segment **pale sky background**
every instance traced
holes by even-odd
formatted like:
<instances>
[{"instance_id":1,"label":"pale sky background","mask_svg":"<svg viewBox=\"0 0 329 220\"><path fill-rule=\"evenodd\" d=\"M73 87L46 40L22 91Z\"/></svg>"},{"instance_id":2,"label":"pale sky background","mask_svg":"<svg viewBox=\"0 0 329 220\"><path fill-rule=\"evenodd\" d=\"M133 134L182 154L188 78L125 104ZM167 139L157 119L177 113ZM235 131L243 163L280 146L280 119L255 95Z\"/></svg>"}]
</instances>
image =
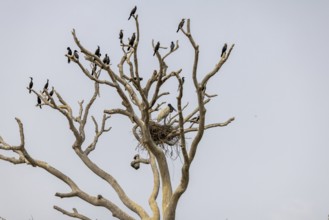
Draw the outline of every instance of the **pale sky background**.
<instances>
[{"instance_id":1,"label":"pale sky background","mask_svg":"<svg viewBox=\"0 0 329 220\"><path fill-rule=\"evenodd\" d=\"M181 18L191 18L192 32L200 48L199 76L203 75L213 68L219 56L221 48L225 42L236 45L229 59L207 88L209 92L220 94L208 106L208 122L222 122L233 116L237 119L227 127L210 130L204 136L191 169L191 178L189 188L180 201L177 212L177 219L260 220L327 220L329 212L329 56L329 2L324 0L308 1L304 0L206 1L185 0L179 1L124 0L66 1L20 0L14 1L2 0L0 4L1 51L0 56L2 79L0 89L1 104L0 113L0 135L13 145L19 142L18 130L14 117L19 117L25 125L26 146L33 157L44 160L72 177L80 187L93 195L101 194L117 201L112 189L86 169L71 148L73 138L63 117L49 108L39 109L35 107L36 97L26 91L30 76L34 77L34 87L40 90L48 78L50 82L72 106L76 112L79 100L91 97L93 84L82 75L76 65L67 63L65 55L67 45L76 50L71 34L74 27L83 45L93 51L100 45L103 54L109 53L115 68L122 54L119 46L118 33L122 27L127 38L135 31L133 22L127 20L131 9L137 4L141 31L139 53L142 77L146 78L158 64L152 53L151 40L159 40L164 47L174 40L179 40L180 48L168 61L171 70L183 69L188 93L183 100L193 106L195 99L190 74L193 56L191 46L181 33L176 33L177 26ZM0 216L9 220L43 220L62 220L71 219L53 209L53 204L69 210L74 207L94 220L114 219L106 209L92 206L78 199L59 199L53 195L57 192L68 192L66 185L42 170L23 165L13 165L0 160ZM120 117L114 117L109 121L112 128L111 132L102 137L97 149L91 156L100 166L114 175L130 197L145 206L151 189L150 168L144 165L137 172L129 166L137 144L132 135L129 121ZM114 92L102 86L101 95L93 110L93 114L100 121L102 109L120 106ZM181 160L177 160L169 163L174 182L179 182ZM167 88L173 93L162 101L174 103L178 82L172 81ZM89 130L91 135L94 129L90 122Z\"/></svg>"}]
</instances>

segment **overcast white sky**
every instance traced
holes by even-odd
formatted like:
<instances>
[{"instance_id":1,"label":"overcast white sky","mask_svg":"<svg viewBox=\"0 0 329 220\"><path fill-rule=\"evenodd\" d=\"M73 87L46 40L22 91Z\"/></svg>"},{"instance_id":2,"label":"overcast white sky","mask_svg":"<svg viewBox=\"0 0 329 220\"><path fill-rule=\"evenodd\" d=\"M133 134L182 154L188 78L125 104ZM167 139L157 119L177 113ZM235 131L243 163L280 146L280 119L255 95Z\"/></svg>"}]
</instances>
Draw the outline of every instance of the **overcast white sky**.
<instances>
[{"instance_id":1,"label":"overcast white sky","mask_svg":"<svg viewBox=\"0 0 329 220\"><path fill-rule=\"evenodd\" d=\"M200 77L213 68L224 42L237 44L230 58L208 88L209 92L220 94L208 107L208 122L224 121L233 116L237 118L230 126L209 131L204 137L191 170L191 180L187 192L183 195L177 211L177 219L262 220L325 220L329 213L329 62L329 12L329 2L325 0L308 1L304 0L248 1L239 0L205 1L186 0L178 1L125 0L67 1L18 0L0 2L1 53L0 110L0 135L15 145L19 140L17 126L13 117L19 117L25 126L27 148L35 158L44 160L71 176L84 189L93 195L102 194L117 201L112 190L104 183L93 176L76 157L71 148L73 138L64 119L49 108L35 108L36 98L25 90L30 76L34 77L35 88L42 88L47 79L77 111L78 100L90 98L92 91L92 83L85 79L74 64L68 65L65 57L66 47L76 48L70 32L74 27L83 45L93 51L100 44L103 54L109 53L115 67L121 56L118 38L119 29L123 29L127 38L134 30L134 23L127 20L130 10L137 4L142 37L139 52L142 76L147 77L158 64L152 54L151 40L159 40L164 47L174 40L180 40L180 50L167 60L171 70L182 68L189 94L185 96L184 102L195 103L190 75L192 59L191 47L181 33L176 33L177 26L181 18L191 18L193 35L200 46ZM34 220L49 219L63 220L69 218L55 211L52 206L57 205L70 210L73 206L93 219L104 220L113 218L106 209L91 206L77 199L59 199L54 196L55 192L67 192L67 186L42 170L23 165L15 166L0 160L0 216L9 220L25 220L33 216ZM136 172L129 165L135 152L136 143L131 134L129 122L121 117L113 117L110 121L113 130L102 138L96 151L91 155L98 164L115 176L132 198L145 205L151 188L150 169L146 165ZM101 88L102 96L93 110L93 114L100 120L102 109L120 105L114 92ZM181 163L179 159L169 163L174 182L178 182ZM173 93L165 101L175 103L176 82L167 88Z\"/></svg>"}]
</instances>

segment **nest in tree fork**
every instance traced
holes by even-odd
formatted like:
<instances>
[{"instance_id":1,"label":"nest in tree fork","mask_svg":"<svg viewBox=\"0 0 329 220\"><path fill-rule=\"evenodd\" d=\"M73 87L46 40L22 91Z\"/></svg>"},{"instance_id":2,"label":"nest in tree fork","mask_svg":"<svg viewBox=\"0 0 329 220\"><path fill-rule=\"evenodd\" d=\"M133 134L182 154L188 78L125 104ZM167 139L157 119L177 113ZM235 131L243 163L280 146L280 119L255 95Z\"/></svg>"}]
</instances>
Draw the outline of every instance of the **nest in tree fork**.
<instances>
[{"instance_id":1,"label":"nest in tree fork","mask_svg":"<svg viewBox=\"0 0 329 220\"><path fill-rule=\"evenodd\" d=\"M157 145L163 149L166 154L170 155L171 158L178 156L178 147L180 138L178 134L174 134L176 130L173 126L164 124L161 124L151 121L149 125L149 128L150 134L153 140Z\"/></svg>"}]
</instances>

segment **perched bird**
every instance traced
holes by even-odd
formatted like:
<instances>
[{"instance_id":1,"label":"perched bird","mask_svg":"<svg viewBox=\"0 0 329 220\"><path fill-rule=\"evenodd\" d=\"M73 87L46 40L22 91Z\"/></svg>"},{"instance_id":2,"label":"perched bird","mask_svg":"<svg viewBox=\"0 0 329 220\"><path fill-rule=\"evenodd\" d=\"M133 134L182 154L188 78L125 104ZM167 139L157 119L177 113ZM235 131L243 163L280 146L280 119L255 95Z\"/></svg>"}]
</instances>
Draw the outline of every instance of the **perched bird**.
<instances>
[{"instance_id":1,"label":"perched bird","mask_svg":"<svg viewBox=\"0 0 329 220\"><path fill-rule=\"evenodd\" d=\"M176 32L178 32L184 25L185 21L184 17L179 24L178 27L178 28Z\"/></svg>"},{"instance_id":2,"label":"perched bird","mask_svg":"<svg viewBox=\"0 0 329 220\"><path fill-rule=\"evenodd\" d=\"M132 77L134 78L128 80L131 82L133 79L135 82L138 78L139 77ZM139 79L141 82L143 80L142 76L141 78L140 76Z\"/></svg>"},{"instance_id":3,"label":"perched bird","mask_svg":"<svg viewBox=\"0 0 329 220\"><path fill-rule=\"evenodd\" d=\"M160 42L158 41L154 49L154 52L153 57L159 49L160 47Z\"/></svg>"},{"instance_id":4,"label":"perched bird","mask_svg":"<svg viewBox=\"0 0 329 220\"><path fill-rule=\"evenodd\" d=\"M54 87L52 87L52 89L49 94L48 101L50 100L53 95L54 91Z\"/></svg>"},{"instance_id":5,"label":"perched bird","mask_svg":"<svg viewBox=\"0 0 329 220\"><path fill-rule=\"evenodd\" d=\"M79 59L79 55L77 51L78 50L74 50L74 56L78 61Z\"/></svg>"},{"instance_id":6,"label":"perched bird","mask_svg":"<svg viewBox=\"0 0 329 220\"><path fill-rule=\"evenodd\" d=\"M95 52L95 55L99 57L101 56L100 49L100 47L98 45L97 48Z\"/></svg>"},{"instance_id":7,"label":"perched bird","mask_svg":"<svg viewBox=\"0 0 329 220\"><path fill-rule=\"evenodd\" d=\"M140 167L140 162L136 162L136 159L137 161L140 157L137 153L134 157L134 159L131 163L131 165L134 169L138 170Z\"/></svg>"},{"instance_id":8,"label":"perched bird","mask_svg":"<svg viewBox=\"0 0 329 220\"><path fill-rule=\"evenodd\" d=\"M164 119L164 123L167 117L171 112L176 111L173 106L169 103L165 108L161 109L157 117L157 121L159 122Z\"/></svg>"},{"instance_id":9,"label":"perched bird","mask_svg":"<svg viewBox=\"0 0 329 220\"><path fill-rule=\"evenodd\" d=\"M170 51L171 53L174 49L175 45L173 41L172 40L170 47Z\"/></svg>"},{"instance_id":10,"label":"perched bird","mask_svg":"<svg viewBox=\"0 0 329 220\"><path fill-rule=\"evenodd\" d=\"M105 56L103 60L103 63L109 65L110 63L110 59L108 55L106 53Z\"/></svg>"},{"instance_id":11,"label":"perched bird","mask_svg":"<svg viewBox=\"0 0 329 220\"><path fill-rule=\"evenodd\" d=\"M72 56L72 51L69 46L68 48L67 46L68 53L67 54L68 56ZM68 63L70 63L70 57L68 57Z\"/></svg>"},{"instance_id":12,"label":"perched bird","mask_svg":"<svg viewBox=\"0 0 329 220\"><path fill-rule=\"evenodd\" d=\"M191 123L191 127L196 123L198 123L200 118L199 114L198 116L196 116L192 118L191 118L189 122Z\"/></svg>"},{"instance_id":13,"label":"perched bird","mask_svg":"<svg viewBox=\"0 0 329 220\"><path fill-rule=\"evenodd\" d=\"M133 16L135 13L137 9L137 6L136 6L131 10L130 15L128 19L129 21L132 15Z\"/></svg>"},{"instance_id":14,"label":"perched bird","mask_svg":"<svg viewBox=\"0 0 329 220\"><path fill-rule=\"evenodd\" d=\"M182 77L182 83L183 85L185 81L185 77Z\"/></svg>"},{"instance_id":15,"label":"perched bird","mask_svg":"<svg viewBox=\"0 0 329 220\"><path fill-rule=\"evenodd\" d=\"M44 90L42 91L48 90L49 80L48 78L47 81L45 85L44 86Z\"/></svg>"},{"instance_id":16,"label":"perched bird","mask_svg":"<svg viewBox=\"0 0 329 220\"><path fill-rule=\"evenodd\" d=\"M94 64L91 75L94 75L95 74L97 69L97 65L95 64Z\"/></svg>"},{"instance_id":17,"label":"perched bird","mask_svg":"<svg viewBox=\"0 0 329 220\"><path fill-rule=\"evenodd\" d=\"M31 93L31 90L33 86L33 79L34 78L30 77L31 81L30 81L28 89L29 89L29 93Z\"/></svg>"},{"instance_id":18,"label":"perched bird","mask_svg":"<svg viewBox=\"0 0 329 220\"><path fill-rule=\"evenodd\" d=\"M37 96L37 105L35 105L40 107L40 110L42 108L41 105L41 100L39 96Z\"/></svg>"},{"instance_id":19,"label":"perched bird","mask_svg":"<svg viewBox=\"0 0 329 220\"><path fill-rule=\"evenodd\" d=\"M123 30L121 28L119 35L120 42L122 45L123 35Z\"/></svg>"},{"instance_id":20,"label":"perched bird","mask_svg":"<svg viewBox=\"0 0 329 220\"><path fill-rule=\"evenodd\" d=\"M227 49L227 44L225 43L222 49L222 50L221 56L222 58L225 53Z\"/></svg>"},{"instance_id":21,"label":"perched bird","mask_svg":"<svg viewBox=\"0 0 329 220\"><path fill-rule=\"evenodd\" d=\"M130 49L130 47L133 47L136 37L136 35L134 32L129 42L128 52Z\"/></svg>"}]
</instances>

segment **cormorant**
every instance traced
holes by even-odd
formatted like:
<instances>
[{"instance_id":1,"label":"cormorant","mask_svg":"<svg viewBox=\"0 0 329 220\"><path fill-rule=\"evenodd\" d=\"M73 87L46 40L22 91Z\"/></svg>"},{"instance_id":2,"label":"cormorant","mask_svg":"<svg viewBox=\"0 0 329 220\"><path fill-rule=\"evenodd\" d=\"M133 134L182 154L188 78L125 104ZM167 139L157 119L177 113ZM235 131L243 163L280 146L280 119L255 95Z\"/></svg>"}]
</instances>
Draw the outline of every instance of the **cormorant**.
<instances>
[{"instance_id":1,"label":"cormorant","mask_svg":"<svg viewBox=\"0 0 329 220\"><path fill-rule=\"evenodd\" d=\"M54 87L52 87L52 89L49 94L48 101L50 100L50 99L53 95L54 91Z\"/></svg>"},{"instance_id":2,"label":"cormorant","mask_svg":"<svg viewBox=\"0 0 329 220\"><path fill-rule=\"evenodd\" d=\"M29 93L31 93L31 90L33 86L33 79L34 78L30 77L31 81L30 81L29 85L28 89L29 87Z\"/></svg>"},{"instance_id":3,"label":"cormorant","mask_svg":"<svg viewBox=\"0 0 329 220\"><path fill-rule=\"evenodd\" d=\"M182 77L182 83L183 85L185 81L185 77Z\"/></svg>"},{"instance_id":4,"label":"cormorant","mask_svg":"<svg viewBox=\"0 0 329 220\"><path fill-rule=\"evenodd\" d=\"M48 78L47 81L45 85L44 86L44 90L42 91L48 90L49 80Z\"/></svg>"},{"instance_id":5,"label":"cormorant","mask_svg":"<svg viewBox=\"0 0 329 220\"><path fill-rule=\"evenodd\" d=\"M129 42L128 52L130 49L130 47L133 47L135 39L136 39L136 35L134 32Z\"/></svg>"},{"instance_id":6,"label":"cormorant","mask_svg":"<svg viewBox=\"0 0 329 220\"><path fill-rule=\"evenodd\" d=\"M178 32L184 25L185 21L184 17L179 24L178 27L178 28L176 32Z\"/></svg>"},{"instance_id":7,"label":"cormorant","mask_svg":"<svg viewBox=\"0 0 329 220\"><path fill-rule=\"evenodd\" d=\"M103 60L103 63L109 65L110 64L110 60L108 55L106 53L105 56Z\"/></svg>"},{"instance_id":8,"label":"cormorant","mask_svg":"<svg viewBox=\"0 0 329 220\"><path fill-rule=\"evenodd\" d=\"M37 96L37 105L35 105L40 107L40 110L42 108L41 105L41 100L39 96Z\"/></svg>"},{"instance_id":9,"label":"cormorant","mask_svg":"<svg viewBox=\"0 0 329 220\"><path fill-rule=\"evenodd\" d=\"M171 53L174 49L175 45L173 41L172 40L170 47L170 51Z\"/></svg>"},{"instance_id":10,"label":"cormorant","mask_svg":"<svg viewBox=\"0 0 329 220\"><path fill-rule=\"evenodd\" d=\"M131 10L130 15L128 19L129 21L132 15L133 16L135 13L137 9L137 6L136 6Z\"/></svg>"},{"instance_id":11,"label":"cormorant","mask_svg":"<svg viewBox=\"0 0 329 220\"><path fill-rule=\"evenodd\" d=\"M123 30L121 28L119 35L120 42L122 45L123 35Z\"/></svg>"},{"instance_id":12,"label":"cormorant","mask_svg":"<svg viewBox=\"0 0 329 220\"><path fill-rule=\"evenodd\" d=\"M100 47L98 45L97 48L95 52L95 55L99 57L101 56L100 49Z\"/></svg>"},{"instance_id":13,"label":"cormorant","mask_svg":"<svg viewBox=\"0 0 329 220\"><path fill-rule=\"evenodd\" d=\"M77 50L74 50L74 56L78 61L79 59L79 55Z\"/></svg>"},{"instance_id":14,"label":"cormorant","mask_svg":"<svg viewBox=\"0 0 329 220\"><path fill-rule=\"evenodd\" d=\"M67 52L68 56L72 56L72 51L69 46L68 48L67 46L68 54ZM70 57L68 57L68 63L70 63Z\"/></svg>"},{"instance_id":15,"label":"cormorant","mask_svg":"<svg viewBox=\"0 0 329 220\"><path fill-rule=\"evenodd\" d=\"M222 50L221 56L222 58L225 53L227 49L227 44L225 43L222 49Z\"/></svg>"},{"instance_id":16,"label":"cormorant","mask_svg":"<svg viewBox=\"0 0 329 220\"><path fill-rule=\"evenodd\" d=\"M154 49L154 52L153 57L159 49L160 47L160 42L158 41Z\"/></svg>"},{"instance_id":17,"label":"cormorant","mask_svg":"<svg viewBox=\"0 0 329 220\"><path fill-rule=\"evenodd\" d=\"M165 121L167 117L171 112L176 111L173 106L169 103L165 108L161 109L157 117L157 121L159 122L164 119L164 121Z\"/></svg>"}]
</instances>

